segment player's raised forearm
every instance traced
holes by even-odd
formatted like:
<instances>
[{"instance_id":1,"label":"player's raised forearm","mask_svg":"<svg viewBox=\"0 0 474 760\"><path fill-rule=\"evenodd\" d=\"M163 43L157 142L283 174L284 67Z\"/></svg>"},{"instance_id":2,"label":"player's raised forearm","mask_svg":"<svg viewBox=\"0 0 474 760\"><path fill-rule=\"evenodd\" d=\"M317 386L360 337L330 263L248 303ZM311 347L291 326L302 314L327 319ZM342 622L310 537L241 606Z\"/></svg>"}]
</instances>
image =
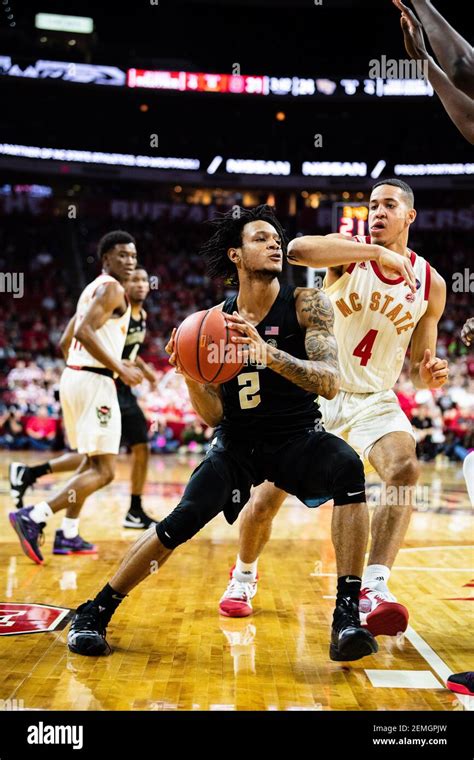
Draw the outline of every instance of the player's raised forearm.
<instances>
[{"instance_id":1,"label":"player's raised forearm","mask_svg":"<svg viewBox=\"0 0 474 760\"><path fill-rule=\"evenodd\" d=\"M421 22L435 54L442 67L450 79L453 81L457 70L457 62L464 56L471 55L472 47L447 21L428 0L412 0L412 4Z\"/></svg>"},{"instance_id":2,"label":"player's raised forearm","mask_svg":"<svg viewBox=\"0 0 474 760\"><path fill-rule=\"evenodd\" d=\"M201 384L189 378L185 378L191 404L198 415L205 423L211 427L215 427L219 424L223 417L223 406L219 391L214 386Z\"/></svg>"},{"instance_id":3,"label":"player's raised forearm","mask_svg":"<svg viewBox=\"0 0 474 760\"><path fill-rule=\"evenodd\" d=\"M447 76L433 60L434 59L428 58L428 78L433 88L439 97L446 111L453 122L465 138L472 144L474 144L474 101L462 92L451 82Z\"/></svg>"},{"instance_id":4,"label":"player's raised forearm","mask_svg":"<svg viewBox=\"0 0 474 760\"><path fill-rule=\"evenodd\" d=\"M293 240L289 243L287 257L290 264L315 268L334 267L347 265L352 263L379 259L382 250L380 245L367 244L332 236L303 236Z\"/></svg>"},{"instance_id":5,"label":"player's raised forearm","mask_svg":"<svg viewBox=\"0 0 474 760\"><path fill-rule=\"evenodd\" d=\"M270 347L268 353L268 367L305 390L330 399L334 398L339 389L340 381L340 376L337 364L331 361L318 361L298 359L283 351Z\"/></svg>"}]
</instances>

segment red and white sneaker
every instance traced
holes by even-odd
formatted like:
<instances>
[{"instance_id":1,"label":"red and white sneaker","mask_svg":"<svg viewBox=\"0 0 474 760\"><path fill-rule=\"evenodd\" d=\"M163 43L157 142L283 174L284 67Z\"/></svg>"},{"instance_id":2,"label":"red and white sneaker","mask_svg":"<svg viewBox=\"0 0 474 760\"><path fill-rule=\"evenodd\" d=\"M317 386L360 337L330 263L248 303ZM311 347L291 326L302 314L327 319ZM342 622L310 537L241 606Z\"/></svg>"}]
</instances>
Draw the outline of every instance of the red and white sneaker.
<instances>
[{"instance_id":1,"label":"red and white sneaker","mask_svg":"<svg viewBox=\"0 0 474 760\"><path fill-rule=\"evenodd\" d=\"M407 608L397 602L395 597L385 588L365 588L361 590L359 598L359 609L361 625L367 628L373 636L384 635L394 636L405 631L408 625L409 615Z\"/></svg>"},{"instance_id":2,"label":"red and white sneaker","mask_svg":"<svg viewBox=\"0 0 474 760\"><path fill-rule=\"evenodd\" d=\"M454 674L449 677L446 682L447 688L454 692L474 697L474 670L469 672L466 672Z\"/></svg>"},{"instance_id":3,"label":"red and white sneaker","mask_svg":"<svg viewBox=\"0 0 474 760\"><path fill-rule=\"evenodd\" d=\"M228 617L246 617L252 614L252 605L251 601L257 592L257 588L258 574L255 582L240 582L233 577L233 573L234 567L230 572L230 580L226 590L219 603L219 613Z\"/></svg>"}]
</instances>

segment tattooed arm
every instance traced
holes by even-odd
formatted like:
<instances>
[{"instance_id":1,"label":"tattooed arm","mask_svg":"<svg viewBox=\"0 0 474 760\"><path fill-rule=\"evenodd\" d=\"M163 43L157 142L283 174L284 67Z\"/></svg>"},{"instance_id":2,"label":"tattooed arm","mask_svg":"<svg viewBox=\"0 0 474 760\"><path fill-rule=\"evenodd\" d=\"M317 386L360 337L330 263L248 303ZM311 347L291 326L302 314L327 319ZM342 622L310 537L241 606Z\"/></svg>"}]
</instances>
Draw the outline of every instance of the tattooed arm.
<instances>
[{"instance_id":1,"label":"tattooed arm","mask_svg":"<svg viewBox=\"0 0 474 760\"><path fill-rule=\"evenodd\" d=\"M257 350L269 368L306 390L329 399L334 398L339 388L340 378L337 357L337 346L333 331L334 313L329 298L321 291L303 288L296 292L296 307L299 324L305 332L305 345L308 359L299 359L266 343L253 326L236 313L226 316L229 322L246 336L233 338L233 342L247 344Z\"/></svg>"},{"instance_id":2,"label":"tattooed arm","mask_svg":"<svg viewBox=\"0 0 474 760\"><path fill-rule=\"evenodd\" d=\"M300 290L296 297L296 309L299 323L302 328L306 329L305 344L308 360L298 359L282 351L275 349L271 352L268 366L286 378L307 390L318 394L328 399L334 398L339 388L340 378L337 356L337 344L333 333L334 321L334 312L330 301L326 294L318 290L305 288Z\"/></svg>"}]
</instances>

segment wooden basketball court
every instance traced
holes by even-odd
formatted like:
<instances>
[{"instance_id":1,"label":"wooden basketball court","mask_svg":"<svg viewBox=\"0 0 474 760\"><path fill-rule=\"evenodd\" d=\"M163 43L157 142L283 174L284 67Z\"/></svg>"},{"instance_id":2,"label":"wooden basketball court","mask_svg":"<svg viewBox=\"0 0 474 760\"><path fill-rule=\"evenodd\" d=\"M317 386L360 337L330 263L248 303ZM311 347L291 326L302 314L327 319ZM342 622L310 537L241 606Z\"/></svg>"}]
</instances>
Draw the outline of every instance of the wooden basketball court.
<instances>
[{"instance_id":1,"label":"wooden basketball court","mask_svg":"<svg viewBox=\"0 0 474 760\"><path fill-rule=\"evenodd\" d=\"M454 694L443 686L449 674L474 669L474 586L472 517L460 466L438 461L422 467L422 484L429 487L429 504L419 504L390 580L390 588L411 611L410 627L402 638L379 637L379 654L347 665L329 661L328 646L336 583L334 555L330 539L331 507L311 511L290 497L275 520L272 540L259 563L260 585L251 619L230 619L219 616L217 606L237 550L238 526L228 526L222 515L176 552L164 568L132 593L111 622L108 637L114 651L109 658L83 658L66 649L66 628L26 635L2 635L0 641L0 699L23 709L62 710L423 710L463 711L474 708L474 699ZM81 521L81 535L99 545L99 556L64 557L51 555L54 532L61 522L61 513L49 523L44 547L45 566L35 566L23 553L6 517L12 506L5 474L9 460L44 461L44 456L4 454L0 499L0 602L49 604L72 609L96 592L109 578L127 546L142 533L120 528L128 503L128 460L121 455L116 481L86 502ZM156 518L164 517L177 502L194 461L152 457L144 506ZM44 499L64 475L43 477L26 503ZM0 634L7 632L5 622L0 615Z\"/></svg>"}]
</instances>

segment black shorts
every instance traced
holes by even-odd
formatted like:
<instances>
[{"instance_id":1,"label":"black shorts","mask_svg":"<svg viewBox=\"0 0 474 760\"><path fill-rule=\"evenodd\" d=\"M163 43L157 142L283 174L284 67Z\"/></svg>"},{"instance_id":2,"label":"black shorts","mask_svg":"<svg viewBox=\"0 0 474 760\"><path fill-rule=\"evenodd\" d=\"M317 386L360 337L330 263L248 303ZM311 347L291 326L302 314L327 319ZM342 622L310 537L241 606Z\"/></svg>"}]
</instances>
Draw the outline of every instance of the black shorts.
<instances>
[{"instance_id":1,"label":"black shorts","mask_svg":"<svg viewBox=\"0 0 474 760\"><path fill-rule=\"evenodd\" d=\"M122 425L121 444L131 446L144 443L148 443L148 431L146 419L134 396L133 397L134 400L123 407L121 405L121 417ZM119 397L119 405L120 403L120 395Z\"/></svg>"},{"instance_id":2,"label":"black shorts","mask_svg":"<svg viewBox=\"0 0 474 760\"><path fill-rule=\"evenodd\" d=\"M260 443L240 443L221 433L217 434L206 457L192 474L179 504L157 527L158 538L166 547L173 548L189 539L222 510L228 523L233 524L249 499L251 487L261 484L265 480L272 482L279 488L296 496L309 507L316 507L333 498L335 506L365 501L365 483L363 466L359 457L345 441L325 431L312 429L282 442Z\"/></svg>"}]
</instances>

